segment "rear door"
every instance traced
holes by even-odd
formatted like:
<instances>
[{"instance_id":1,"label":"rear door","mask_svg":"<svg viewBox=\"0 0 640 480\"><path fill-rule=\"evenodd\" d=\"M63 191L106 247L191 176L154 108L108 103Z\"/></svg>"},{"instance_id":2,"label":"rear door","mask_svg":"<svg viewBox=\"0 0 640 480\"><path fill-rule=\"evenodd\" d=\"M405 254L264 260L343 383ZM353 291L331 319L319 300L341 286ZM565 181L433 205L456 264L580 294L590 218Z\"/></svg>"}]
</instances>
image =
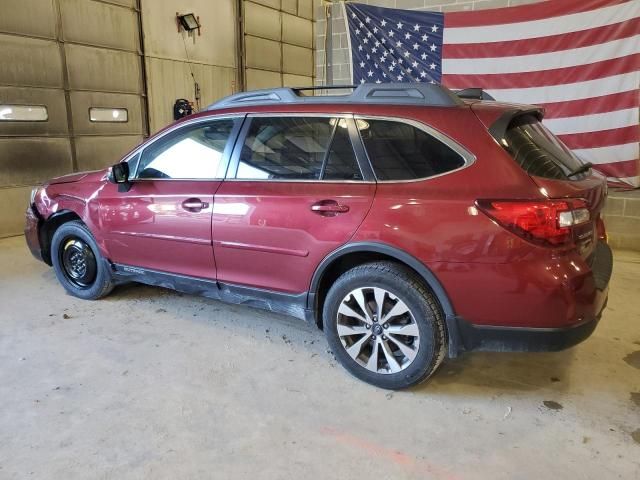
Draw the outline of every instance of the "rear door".
<instances>
[{"instance_id":1,"label":"rear door","mask_svg":"<svg viewBox=\"0 0 640 480\"><path fill-rule=\"evenodd\" d=\"M313 115L248 116L234 150L228 177L216 192L213 216L214 253L220 282L290 293L307 292L314 269L326 255L350 239L370 209L376 187L370 169L356 157L353 146L357 133L352 117Z\"/></svg>"}]
</instances>

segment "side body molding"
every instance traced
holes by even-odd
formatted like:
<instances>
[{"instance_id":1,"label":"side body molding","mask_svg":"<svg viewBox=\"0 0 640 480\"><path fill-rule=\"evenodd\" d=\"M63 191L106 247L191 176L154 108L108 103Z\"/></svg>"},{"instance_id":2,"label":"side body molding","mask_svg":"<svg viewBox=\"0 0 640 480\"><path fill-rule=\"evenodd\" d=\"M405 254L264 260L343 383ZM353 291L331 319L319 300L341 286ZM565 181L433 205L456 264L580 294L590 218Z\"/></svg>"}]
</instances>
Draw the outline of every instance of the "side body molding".
<instances>
[{"instance_id":1,"label":"side body molding","mask_svg":"<svg viewBox=\"0 0 640 480\"><path fill-rule=\"evenodd\" d=\"M324 274L331 264L342 257L354 253L377 253L389 256L407 265L417 272L430 288L436 297L444 313L448 336L448 357L456 357L460 348L458 325L453 307L445 289L430 269L419 260L408 253L396 247L381 242L355 242L346 244L329 254L319 265L313 275L307 299L306 309L311 312L315 310L319 285Z\"/></svg>"}]
</instances>

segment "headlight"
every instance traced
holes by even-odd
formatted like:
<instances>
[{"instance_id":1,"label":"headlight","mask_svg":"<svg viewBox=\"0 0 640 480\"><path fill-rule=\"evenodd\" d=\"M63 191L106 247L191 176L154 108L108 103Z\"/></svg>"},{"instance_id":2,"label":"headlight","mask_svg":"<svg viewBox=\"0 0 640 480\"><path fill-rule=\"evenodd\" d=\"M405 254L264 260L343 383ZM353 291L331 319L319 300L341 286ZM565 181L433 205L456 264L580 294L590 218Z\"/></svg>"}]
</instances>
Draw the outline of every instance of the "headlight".
<instances>
[{"instance_id":1,"label":"headlight","mask_svg":"<svg viewBox=\"0 0 640 480\"><path fill-rule=\"evenodd\" d=\"M35 199L36 196L40 187L36 187L32 189L30 196L30 203L28 204L32 205L34 203Z\"/></svg>"}]
</instances>

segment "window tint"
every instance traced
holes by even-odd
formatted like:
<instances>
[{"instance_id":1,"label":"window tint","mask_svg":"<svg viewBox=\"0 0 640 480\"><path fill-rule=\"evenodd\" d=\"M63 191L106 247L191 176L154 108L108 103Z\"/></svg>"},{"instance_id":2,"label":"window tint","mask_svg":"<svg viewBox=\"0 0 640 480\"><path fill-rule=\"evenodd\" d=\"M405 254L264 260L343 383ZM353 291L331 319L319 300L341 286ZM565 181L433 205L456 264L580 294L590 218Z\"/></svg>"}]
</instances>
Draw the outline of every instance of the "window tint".
<instances>
[{"instance_id":1,"label":"window tint","mask_svg":"<svg viewBox=\"0 0 640 480\"><path fill-rule=\"evenodd\" d=\"M533 115L525 115L515 119L507 130L504 137L500 142L504 148L508 151L517 163L529 174L554 179L566 179L568 174L581 166L580 160L552 133Z\"/></svg>"},{"instance_id":2,"label":"window tint","mask_svg":"<svg viewBox=\"0 0 640 480\"><path fill-rule=\"evenodd\" d=\"M282 117L266 118L258 117L253 119L241 152L237 178L242 179L280 179L295 180L344 179L361 179L361 177L349 138L346 123L343 119L306 117Z\"/></svg>"},{"instance_id":3,"label":"window tint","mask_svg":"<svg viewBox=\"0 0 640 480\"><path fill-rule=\"evenodd\" d=\"M143 151L138 168L138 178L147 179L203 179L216 178L221 176L218 171L223 158L223 153L230 136L233 126L233 120L225 119L184 127L172 133L152 144Z\"/></svg>"},{"instance_id":4,"label":"window tint","mask_svg":"<svg viewBox=\"0 0 640 480\"><path fill-rule=\"evenodd\" d=\"M358 120L357 124L377 178L381 180L411 180L429 177L450 171L463 166L465 162L462 156L443 143L427 133L406 123L381 120Z\"/></svg>"}]
</instances>

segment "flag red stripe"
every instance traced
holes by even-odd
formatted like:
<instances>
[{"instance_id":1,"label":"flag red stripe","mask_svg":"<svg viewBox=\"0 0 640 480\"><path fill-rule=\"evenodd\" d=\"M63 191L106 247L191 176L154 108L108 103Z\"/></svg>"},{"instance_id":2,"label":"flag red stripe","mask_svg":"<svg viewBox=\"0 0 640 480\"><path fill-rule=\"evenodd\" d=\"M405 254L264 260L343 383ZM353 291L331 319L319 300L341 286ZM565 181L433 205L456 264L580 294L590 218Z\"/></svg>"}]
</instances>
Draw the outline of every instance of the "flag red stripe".
<instances>
[{"instance_id":1,"label":"flag red stripe","mask_svg":"<svg viewBox=\"0 0 640 480\"><path fill-rule=\"evenodd\" d=\"M523 88L561 85L586 81L622 74L634 72L638 70L640 63L640 53L589 64L547 70L527 72L491 74L442 74L442 83L455 89L471 88L481 86L484 90L510 88Z\"/></svg>"},{"instance_id":2,"label":"flag red stripe","mask_svg":"<svg viewBox=\"0 0 640 480\"><path fill-rule=\"evenodd\" d=\"M593 168L610 177L624 178L638 176L640 173L640 162L636 158L635 160L631 160L594 165Z\"/></svg>"},{"instance_id":3,"label":"flag red stripe","mask_svg":"<svg viewBox=\"0 0 640 480\"><path fill-rule=\"evenodd\" d=\"M640 31L640 17L628 21L581 31L528 39L485 43L453 44L443 44L443 59L474 58L495 58L499 57L527 55L559 51L595 45L619 39L627 38L636 34Z\"/></svg>"},{"instance_id":4,"label":"flag red stripe","mask_svg":"<svg viewBox=\"0 0 640 480\"><path fill-rule=\"evenodd\" d=\"M465 12L447 12L445 16L445 28L460 27L485 26L540 20L570 14L585 12L609 6L625 3L626 0L585 0L581 2L552 0L530 5Z\"/></svg>"},{"instance_id":5,"label":"flag red stripe","mask_svg":"<svg viewBox=\"0 0 640 480\"><path fill-rule=\"evenodd\" d=\"M630 91L595 97L570 101L541 104L539 105L545 108L545 118L561 118L603 113L638 107L640 103L640 93L635 89Z\"/></svg>"},{"instance_id":6,"label":"flag red stripe","mask_svg":"<svg viewBox=\"0 0 640 480\"><path fill-rule=\"evenodd\" d=\"M594 148L621 145L640 141L640 126L631 126L627 127L594 132L588 132L572 134L557 135L570 149L579 149Z\"/></svg>"}]
</instances>

